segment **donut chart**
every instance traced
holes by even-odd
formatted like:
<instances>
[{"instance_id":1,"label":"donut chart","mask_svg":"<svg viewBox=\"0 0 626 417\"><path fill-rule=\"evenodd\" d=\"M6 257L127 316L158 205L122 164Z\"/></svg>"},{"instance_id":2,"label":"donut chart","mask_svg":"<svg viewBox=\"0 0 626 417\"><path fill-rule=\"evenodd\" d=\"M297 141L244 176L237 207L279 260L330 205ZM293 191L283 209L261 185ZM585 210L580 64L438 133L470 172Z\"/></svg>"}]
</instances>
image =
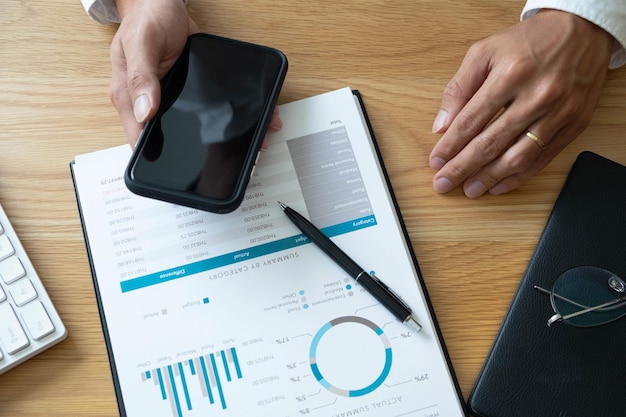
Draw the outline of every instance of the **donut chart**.
<instances>
[{"instance_id":1,"label":"donut chart","mask_svg":"<svg viewBox=\"0 0 626 417\"><path fill-rule=\"evenodd\" d=\"M371 321L357 316L344 316L332 320L323 325L317 332L313 338L310 348L309 360L311 369L316 380L326 389L334 394L346 397L359 397L370 393L377 389L386 379L391 369L392 361L392 350L387 336L379 326ZM357 382L349 384L344 381L338 383L337 373L329 376L324 373L334 371L341 372L341 364L324 368L321 363L325 361L319 357L325 340L332 331L346 338L344 344L354 352L361 352L366 343L369 348L368 353L375 363L370 373ZM366 362L359 365L364 369L368 367L370 363ZM347 329L351 331L336 332ZM342 387L342 383L347 384Z\"/></svg>"}]
</instances>

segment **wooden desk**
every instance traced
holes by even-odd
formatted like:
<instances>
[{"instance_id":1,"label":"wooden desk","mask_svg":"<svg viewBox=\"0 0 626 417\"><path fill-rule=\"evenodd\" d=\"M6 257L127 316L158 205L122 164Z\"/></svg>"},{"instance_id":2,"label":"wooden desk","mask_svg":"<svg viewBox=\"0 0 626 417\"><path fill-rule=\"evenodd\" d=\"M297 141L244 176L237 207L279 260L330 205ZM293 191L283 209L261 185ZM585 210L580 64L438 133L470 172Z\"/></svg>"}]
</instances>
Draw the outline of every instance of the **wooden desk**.
<instances>
[{"instance_id":1,"label":"wooden desk","mask_svg":"<svg viewBox=\"0 0 626 417\"><path fill-rule=\"evenodd\" d=\"M431 134L431 125L440 104L441 92L472 42L517 22L523 2L519 0L491 1L296 1L280 2L265 0L239 2L190 0L189 10L204 31L278 47L289 57L290 68L280 101L290 101L348 85L362 90L464 395L467 397L570 166L580 150L591 150L626 165L626 68L610 72L601 102L590 127L542 172L517 191L507 195L469 200L457 191L443 197L432 192L428 155L438 136ZM70 332L66 341L0 377L0 416L115 416L118 412L68 165L75 155L126 142L117 115L108 98L109 45L116 27L98 25L86 16L78 0L1 0L0 11L0 198Z\"/></svg>"}]
</instances>

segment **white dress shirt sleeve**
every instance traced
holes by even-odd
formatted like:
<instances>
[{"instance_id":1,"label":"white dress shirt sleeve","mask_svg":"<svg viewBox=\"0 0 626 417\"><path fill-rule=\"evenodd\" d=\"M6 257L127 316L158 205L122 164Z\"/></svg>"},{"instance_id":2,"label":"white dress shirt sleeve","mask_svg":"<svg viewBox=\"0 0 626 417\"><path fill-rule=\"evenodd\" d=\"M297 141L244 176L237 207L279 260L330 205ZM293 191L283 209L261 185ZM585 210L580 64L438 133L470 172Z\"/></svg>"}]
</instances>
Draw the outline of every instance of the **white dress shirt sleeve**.
<instances>
[{"instance_id":1,"label":"white dress shirt sleeve","mask_svg":"<svg viewBox=\"0 0 626 417\"><path fill-rule=\"evenodd\" d=\"M89 16L100 23L119 23L121 20L114 0L80 0Z\"/></svg>"},{"instance_id":2,"label":"white dress shirt sleeve","mask_svg":"<svg viewBox=\"0 0 626 417\"><path fill-rule=\"evenodd\" d=\"M541 9L554 9L569 12L581 17L597 25L613 36L615 40L612 57L608 68L616 68L626 63L626 0L528 0L521 14L521 21L535 14Z\"/></svg>"},{"instance_id":3,"label":"white dress shirt sleeve","mask_svg":"<svg viewBox=\"0 0 626 417\"><path fill-rule=\"evenodd\" d=\"M117 23L122 22L116 5L115 0L80 0L89 16L100 23ZM187 0L181 0L186 4L187 4Z\"/></svg>"}]
</instances>

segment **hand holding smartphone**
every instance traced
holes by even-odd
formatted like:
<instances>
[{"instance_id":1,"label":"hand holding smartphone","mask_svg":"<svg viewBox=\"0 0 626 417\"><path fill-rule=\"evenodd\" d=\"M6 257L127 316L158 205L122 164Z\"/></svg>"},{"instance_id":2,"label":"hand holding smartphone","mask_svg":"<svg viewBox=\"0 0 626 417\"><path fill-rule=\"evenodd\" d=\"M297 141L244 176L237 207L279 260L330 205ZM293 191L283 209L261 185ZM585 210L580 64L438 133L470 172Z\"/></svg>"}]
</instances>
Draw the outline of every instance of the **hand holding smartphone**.
<instances>
[{"instance_id":1,"label":"hand holding smartphone","mask_svg":"<svg viewBox=\"0 0 626 417\"><path fill-rule=\"evenodd\" d=\"M227 213L237 208L242 200L272 116L287 70L287 60L284 54L276 49L206 34L191 35L177 62L163 80L161 104L155 117L146 123L125 174L127 188L136 194L217 213Z\"/></svg>"}]
</instances>

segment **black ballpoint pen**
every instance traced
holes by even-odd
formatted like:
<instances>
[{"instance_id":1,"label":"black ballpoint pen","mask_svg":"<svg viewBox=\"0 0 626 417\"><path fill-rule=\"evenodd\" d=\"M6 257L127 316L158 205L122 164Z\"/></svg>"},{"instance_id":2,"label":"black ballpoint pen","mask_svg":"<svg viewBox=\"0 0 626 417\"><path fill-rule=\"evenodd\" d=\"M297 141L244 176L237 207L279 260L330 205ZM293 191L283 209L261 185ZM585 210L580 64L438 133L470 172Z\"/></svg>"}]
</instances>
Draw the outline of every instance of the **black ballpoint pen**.
<instances>
[{"instance_id":1,"label":"black ballpoint pen","mask_svg":"<svg viewBox=\"0 0 626 417\"><path fill-rule=\"evenodd\" d=\"M279 205L290 220L315 244L321 249L359 283L397 318L404 323L416 331L421 331L421 326L414 318L410 308L386 285L374 275L367 272L362 268L306 218L290 207L279 201Z\"/></svg>"}]
</instances>

